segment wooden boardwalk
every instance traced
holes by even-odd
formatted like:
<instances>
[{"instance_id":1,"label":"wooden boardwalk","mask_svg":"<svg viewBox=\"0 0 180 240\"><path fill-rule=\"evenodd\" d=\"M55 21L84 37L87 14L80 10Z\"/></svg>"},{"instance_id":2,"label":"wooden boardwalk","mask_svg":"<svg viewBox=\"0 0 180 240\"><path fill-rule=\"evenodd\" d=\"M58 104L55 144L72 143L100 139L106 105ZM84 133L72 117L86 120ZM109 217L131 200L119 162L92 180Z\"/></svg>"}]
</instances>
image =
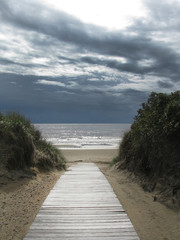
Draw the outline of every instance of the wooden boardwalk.
<instances>
[{"instance_id":1,"label":"wooden boardwalk","mask_svg":"<svg viewBox=\"0 0 180 240\"><path fill-rule=\"evenodd\" d=\"M81 163L72 166L58 181L50 193L40 209L24 240L68 240L135 240L139 240L133 226L112 189L109 183L96 165L92 163Z\"/></svg>"}]
</instances>

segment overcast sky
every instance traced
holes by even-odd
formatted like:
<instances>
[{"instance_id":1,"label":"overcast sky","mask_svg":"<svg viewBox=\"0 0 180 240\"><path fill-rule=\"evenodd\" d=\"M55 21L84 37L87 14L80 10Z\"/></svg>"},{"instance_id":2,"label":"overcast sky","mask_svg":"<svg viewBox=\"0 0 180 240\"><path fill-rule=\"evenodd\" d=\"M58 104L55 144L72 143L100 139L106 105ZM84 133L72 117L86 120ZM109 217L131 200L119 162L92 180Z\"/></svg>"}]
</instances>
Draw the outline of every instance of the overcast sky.
<instances>
[{"instance_id":1,"label":"overcast sky","mask_svg":"<svg viewBox=\"0 0 180 240\"><path fill-rule=\"evenodd\" d=\"M146 100L152 91L169 93L180 89L180 0L125 0L30 0L0 0L0 112L17 111L23 114L35 122L79 122L83 123L92 122L101 123L114 122L131 123L142 102Z\"/></svg>"}]
</instances>

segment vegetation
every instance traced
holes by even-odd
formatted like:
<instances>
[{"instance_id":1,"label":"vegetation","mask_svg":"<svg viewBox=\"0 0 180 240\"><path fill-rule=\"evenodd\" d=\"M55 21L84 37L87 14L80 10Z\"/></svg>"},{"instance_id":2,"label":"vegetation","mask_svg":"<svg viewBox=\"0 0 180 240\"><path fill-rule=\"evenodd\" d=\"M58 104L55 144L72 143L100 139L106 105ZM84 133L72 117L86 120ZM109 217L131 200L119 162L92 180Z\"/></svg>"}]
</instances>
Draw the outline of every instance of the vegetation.
<instances>
[{"instance_id":1,"label":"vegetation","mask_svg":"<svg viewBox=\"0 0 180 240\"><path fill-rule=\"evenodd\" d=\"M147 102L143 103L137 114L129 132L126 132L120 145L118 157L113 160L118 166L120 168L125 168L135 173L140 176L141 175L146 176L153 184L155 186L157 182L161 181L164 185L172 187L173 191L176 189L176 194L180 187L180 91L178 91L168 95L168 94L152 92Z\"/></svg>"},{"instance_id":2,"label":"vegetation","mask_svg":"<svg viewBox=\"0 0 180 240\"><path fill-rule=\"evenodd\" d=\"M47 171L56 168L61 169L65 167L65 159L62 155L60 151L58 150L52 145L42 138L41 133L31 124L29 120L20 115L16 113L10 113L6 115L0 114L0 163L10 170L13 169L22 169L32 167L36 167L42 171Z\"/></svg>"}]
</instances>

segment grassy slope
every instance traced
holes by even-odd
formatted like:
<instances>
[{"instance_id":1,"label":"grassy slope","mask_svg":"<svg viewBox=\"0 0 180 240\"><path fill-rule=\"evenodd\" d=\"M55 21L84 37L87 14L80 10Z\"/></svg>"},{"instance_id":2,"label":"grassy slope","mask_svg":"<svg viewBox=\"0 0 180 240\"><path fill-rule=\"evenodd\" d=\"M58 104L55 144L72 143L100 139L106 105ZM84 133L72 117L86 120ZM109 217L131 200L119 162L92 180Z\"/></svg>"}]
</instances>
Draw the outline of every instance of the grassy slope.
<instances>
[{"instance_id":1,"label":"grassy slope","mask_svg":"<svg viewBox=\"0 0 180 240\"><path fill-rule=\"evenodd\" d=\"M133 124L131 126L131 130L125 134L120 146L118 157L114 159L114 163L116 163L119 168L125 168L139 176L145 182L144 187L146 190L153 191L157 189L165 194L164 196L171 198L173 202L180 206L180 91L169 94L171 95L159 93L152 93L147 102L142 104L142 108L138 110L138 113Z\"/></svg>"},{"instance_id":2,"label":"grassy slope","mask_svg":"<svg viewBox=\"0 0 180 240\"><path fill-rule=\"evenodd\" d=\"M22 116L16 113L11 113L6 115L0 114L0 163L4 166L10 170L13 169L22 169L32 167L36 167L42 171L48 171L54 168L61 169L65 167L65 159L59 150L58 150L53 146L42 138L41 133L37 130L35 128L30 122L30 121L26 119Z\"/></svg>"}]
</instances>

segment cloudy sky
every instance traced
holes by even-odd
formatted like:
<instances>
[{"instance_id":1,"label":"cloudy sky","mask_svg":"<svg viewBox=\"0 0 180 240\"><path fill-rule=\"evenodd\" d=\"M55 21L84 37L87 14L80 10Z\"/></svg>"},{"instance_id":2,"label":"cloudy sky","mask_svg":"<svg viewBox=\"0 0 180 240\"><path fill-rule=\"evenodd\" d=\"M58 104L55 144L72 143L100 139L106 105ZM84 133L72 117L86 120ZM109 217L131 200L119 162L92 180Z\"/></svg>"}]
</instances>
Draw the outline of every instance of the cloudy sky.
<instances>
[{"instance_id":1,"label":"cloudy sky","mask_svg":"<svg viewBox=\"0 0 180 240\"><path fill-rule=\"evenodd\" d=\"M151 91L171 93L169 92L180 90L180 0L68 0L0 0L0 112L17 111L23 114L35 122L79 122L83 123L92 122L100 123L117 122L131 122L142 102L146 101Z\"/></svg>"}]
</instances>

